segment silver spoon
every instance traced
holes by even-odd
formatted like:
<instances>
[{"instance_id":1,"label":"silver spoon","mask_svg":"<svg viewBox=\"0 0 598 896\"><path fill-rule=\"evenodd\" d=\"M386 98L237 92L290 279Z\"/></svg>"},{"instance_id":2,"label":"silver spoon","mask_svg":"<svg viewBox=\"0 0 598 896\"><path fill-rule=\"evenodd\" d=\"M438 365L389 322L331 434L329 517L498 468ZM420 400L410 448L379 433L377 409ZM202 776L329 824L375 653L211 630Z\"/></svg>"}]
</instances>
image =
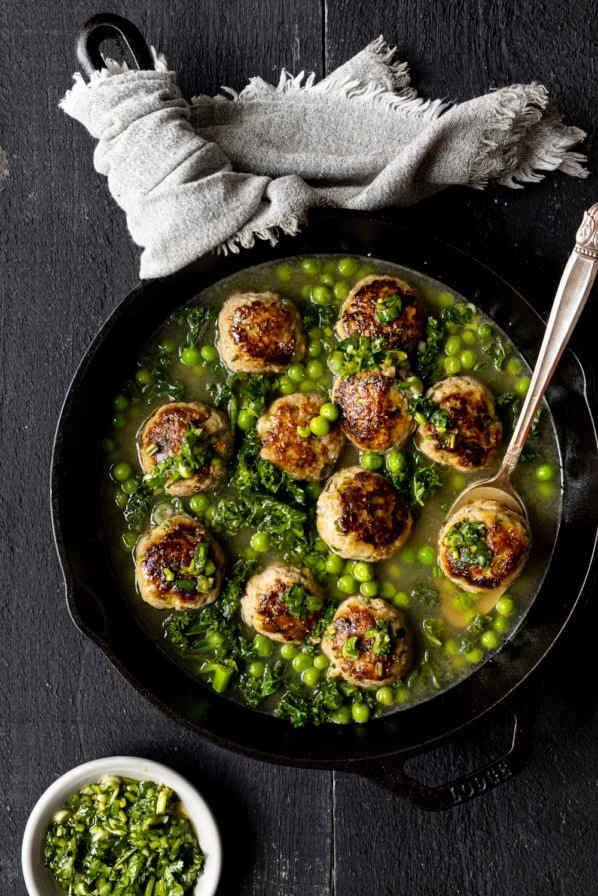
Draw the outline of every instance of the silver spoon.
<instances>
[{"instance_id":1,"label":"silver spoon","mask_svg":"<svg viewBox=\"0 0 598 896\"><path fill-rule=\"evenodd\" d=\"M594 204L586 213L576 236L576 245L568 261L559 284L527 395L499 470L491 478L476 482L464 490L451 507L448 519L463 505L479 500L497 500L528 520L528 515L524 502L511 482L511 477L516 467L533 421L565 347L569 340L587 300L598 270L598 204Z\"/></svg>"}]
</instances>

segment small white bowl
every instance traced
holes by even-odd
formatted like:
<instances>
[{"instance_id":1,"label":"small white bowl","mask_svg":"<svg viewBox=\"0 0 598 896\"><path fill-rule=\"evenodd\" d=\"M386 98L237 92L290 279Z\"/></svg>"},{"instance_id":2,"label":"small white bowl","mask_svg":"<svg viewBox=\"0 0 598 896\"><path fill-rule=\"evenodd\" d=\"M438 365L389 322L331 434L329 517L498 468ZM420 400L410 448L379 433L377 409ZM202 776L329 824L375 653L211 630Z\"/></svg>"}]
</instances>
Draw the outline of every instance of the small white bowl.
<instances>
[{"instance_id":1,"label":"small white bowl","mask_svg":"<svg viewBox=\"0 0 598 896\"><path fill-rule=\"evenodd\" d=\"M167 766L143 758L123 756L114 756L94 760L73 768L58 779L43 793L30 814L24 833L22 848L22 866L26 886L30 896L63 896L64 892L58 885L53 876L43 863L43 843L45 834L54 814L71 795L87 784L94 783L107 774L141 780L145 779L166 785L175 791L188 813L197 834L202 851L206 857L203 873L200 877L193 892L195 896L213 896L217 888L221 871L222 857L220 836L212 812L198 791L182 776Z\"/></svg>"}]
</instances>

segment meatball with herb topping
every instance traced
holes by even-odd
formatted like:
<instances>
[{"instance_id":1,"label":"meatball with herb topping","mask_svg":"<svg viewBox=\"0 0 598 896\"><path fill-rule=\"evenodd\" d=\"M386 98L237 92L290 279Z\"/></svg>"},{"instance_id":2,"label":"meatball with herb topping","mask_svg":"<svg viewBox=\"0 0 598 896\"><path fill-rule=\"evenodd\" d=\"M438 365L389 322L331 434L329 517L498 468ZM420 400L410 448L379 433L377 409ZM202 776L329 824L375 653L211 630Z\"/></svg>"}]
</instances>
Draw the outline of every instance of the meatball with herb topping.
<instances>
[{"instance_id":1,"label":"meatball with herb topping","mask_svg":"<svg viewBox=\"0 0 598 896\"><path fill-rule=\"evenodd\" d=\"M471 472L489 466L502 439L502 425L496 414L493 396L485 386L473 377L461 376L452 376L439 381L426 394L425 398L415 401L413 410L415 419L418 424L416 440L420 451L436 462L451 466L463 472Z\"/></svg>"},{"instance_id":2,"label":"meatball with herb topping","mask_svg":"<svg viewBox=\"0 0 598 896\"><path fill-rule=\"evenodd\" d=\"M338 422L330 422L325 435L317 436L309 428L311 419L318 416L322 407L326 402L325 396L314 393L295 393L275 400L262 417L257 421L257 432L262 444L261 457L288 473L295 480L320 480L329 474L339 458L344 442L344 437Z\"/></svg>"},{"instance_id":3,"label":"meatball with herb topping","mask_svg":"<svg viewBox=\"0 0 598 896\"><path fill-rule=\"evenodd\" d=\"M152 529L139 540L135 550L136 564L136 579L141 598L155 608L182 610L199 608L214 602L219 595L223 572L224 554L219 544L201 523L184 514L174 516Z\"/></svg>"},{"instance_id":4,"label":"meatball with herb topping","mask_svg":"<svg viewBox=\"0 0 598 896\"><path fill-rule=\"evenodd\" d=\"M310 572L277 563L273 563L261 572L251 577L247 582L245 593L241 601L241 614L245 623L259 633L275 641L290 643L298 643L306 637L317 621L324 597Z\"/></svg>"},{"instance_id":5,"label":"meatball with herb topping","mask_svg":"<svg viewBox=\"0 0 598 896\"><path fill-rule=\"evenodd\" d=\"M185 496L216 487L225 480L233 446L233 437L226 417L221 412L202 402L174 402L162 406L152 415L143 428L139 444L140 459L148 481L164 488L173 495Z\"/></svg>"},{"instance_id":6,"label":"meatball with herb topping","mask_svg":"<svg viewBox=\"0 0 598 896\"><path fill-rule=\"evenodd\" d=\"M377 369L369 369L344 377L340 376L335 380L332 393L332 400L340 406L340 424L346 436L358 447L367 451L382 452L401 449L414 430L415 424L408 412L409 404L413 397L413 393L406 381L391 374Z\"/></svg>"},{"instance_id":7,"label":"meatball with herb topping","mask_svg":"<svg viewBox=\"0 0 598 896\"><path fill-rule=\"evenodd\" d=\"M406 674L413 662L412 638L403 613L381 599L371 599L359 596L352 596L339 605L331 623L324 633L321 643L322 651L330 661L329 676L334 677L340 676L351 684L366 688L376 688L391 683Z\"/></svg>"},{"instance_id":8,"label":"meatball with herb topping","mask_svg":"<svg viewBox=\"0 0 598 896\"><path fill-rule=\"evenodd\" d=\"M269 372L280 373L288 366L301 360L305 352L306 344L301 318L293 302L273 292L233 294L222 305L218 320L218 348L222 359L229 370L250 373Z\"/></svg>"},{"instance_id":9,"label":"meatball with herb topping","mask_svg":"<svg viewBox=\"0 0 598 896\"><path fill-rule=\"evenodd\" d=\"M457 510L445 523L440 533L438 562L445 575L462 589L471 592L491 591L508 586L519 576L527 560L531 545L531 532L526 520L510 508L494 500L475 500Z\"/></svg>"},{"instance_id":10,"label":"meatball with herb topping","mask_svg":"<svg viewBox=\"0 0 598 896\"><path fill-rule=\"evenodd\" d=\"M388 558L403 546L410 533L412 521L408 505L384 476L355 466L339 470L328 482L317 501L316 522L318 533L332 551L345 559L375 561Z\"/></svg>"},{"instance_id":11,"label":"meatball with herb topping","mask_svg":"<svg viewBox=\"0 0 598 896\"><path fill-rule=\"evenodd\" d=\"M383 275L369 275L358 282L353 288L342 305L336 331L342 340L355 334L379 338L386 349L398 349L408 353L414 352L425 335L427 316L425 311L417 301L414 289L407 283L394 277Z\"/></svg>"}]
</instances>

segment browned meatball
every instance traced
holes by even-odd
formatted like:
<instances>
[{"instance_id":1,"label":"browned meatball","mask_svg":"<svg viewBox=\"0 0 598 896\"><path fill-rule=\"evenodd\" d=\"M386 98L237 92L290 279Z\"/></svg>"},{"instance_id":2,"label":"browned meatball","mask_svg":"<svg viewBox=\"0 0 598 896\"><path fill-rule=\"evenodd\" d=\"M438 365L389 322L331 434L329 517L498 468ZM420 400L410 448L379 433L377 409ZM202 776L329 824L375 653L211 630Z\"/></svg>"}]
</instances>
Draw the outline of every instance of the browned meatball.
<instances>
[{"instance_id":1,"label":"browned meatball","mask_svg":"<svg viewBox=\"0 0 598 896\"><path fill-rule=\"evenodd\" d=\"M493 396L485 386L473 377L461 376L452 376L439 381L427 392L426 399L434 403L435 411L425 415L429 418L421 422L417 430L417 443L420 450L434 461L454 467L464 472L470 472L481 469L491 463L502 438L502 426L496 414Z\"/></svg>"},{"instance_id":2,"label":"browned meatball","mask_svg":"<svg viewBox=\"0 0 598 896\"><path fill-rule=\"evenodd\" d=\"M313 393L296 393L275 400L257 423L257 431L262 443L261 456L289 474L293 479L304 480L320 480L330 473L337 461L344 443L344 437L338 423L331 423L328 434L324 436L309 435L305 437L299 434L298 428L307 428L312 417L319 415L320 410L326 399L321 395Z\"/></svg>"},{"instance_id":3,"label":"browned meatball","mask_svg":"<svg viewBox=\"0 0 598 896\"><path fill-rule=\"evenodd\" d=\"M446 576L464 590L474 592L488 591L508 587L522 571L528 557L531 545L531 534L527 520L496 500L475 500L457 510L445 523L439 535L439 564Z\"/></svg>"},{"instance_id":4,"label":"browned meatball","mask_svg":"<svg viewBox=\"0 0 598 896\"><path fill-rule=\"evenodd\" d=\"M339 405L341 426L346 436L359 447L367 451L382 452L400 449L405 443L415 428L415 424L408 412L408 407L413 395L404 381L375 369L371 369L336 379L332 393L332 399Z\"/></svg>"},{"instance_id":5,"label":"browned meatball","mask_svg":"<svg viewBox=\"0 0 598 896\"><path fill-rule=\"evenodd\" d=\"M305 352L305 340L300 316L293 302L270 292L234 294L223 304L218 321L218 348L223 361L230 370L250 373L255 372L281 372L289 365L301 360Z\"/></svg>"},{"instance_id":6,"label":"browned meatball","mask_svg":"<svg viewBox=\"0 0 598 896\"><path fill-rule=\"evenodd\" d=\"M350 684L368 688L374 688L391 683L408 671L413 661L412 638L403 613L394 608L384 600L353 596L344 601L338 608L332 621L322 637L321 648L331 664L327 673L332 677L342 676Z\"/></svg>"},{"instance_id":7,"label":"browned meatball","mask_svg":"<svg viewBox=\"0 0 598 896\"><path fill-rule=\"evenodd\" d=\"M349 294L342 305L337 328L338 334L342 340L354 334L382 338L385 348L402 350L407 353L414 353L425 334L427 315L415 298L416 294L412 287L402 280L387 275L369 275L358 282Z\"/></svg>"},{"instance_id":8,"label":"browned meatball","mask_svg":"<svg viewBox=\"0 0 598 896\"><path fill-rule=\"evenodd\" d=\"M206 404L199 402L176 402L164 405L153 414L144 426L139 443L140 460L145 471L149 476L154 475L156 466L170 457L174 461L167 471L169 478L164 488L172 494L184 496L215 487L226 479L227 465L232 453L233 439L227 419L221 412ZM178 464L175 459L180 452L185 439L187 448L191 450L192 464L187 457Z\"/></svg>"},{"instance_id":9,"label":"browned meatball","mask_svg":"<svg viewBox=\"0 0 598 896\"><path fill-rule=\"evenodd\" d=\"M159 609L172 608L179 610L202 607L215 601L219 594L223 571L224 555L220 546L202 524L188 516L181 514L172 517L151 530L140 539L136 547L136 579L140 594L144 601Z\"/></svg>"},{"instance_id":10,"label":"browned meatball","mask_svg":"<svg viewBox=\"0 0 598 896\"><path fill-rule=\"evenodd\" d=\"M406 501L399 495L384 476L355 466L342 469L329 480L318 499L316 522L318 533L332 551L346 559L376 561L387 558L400 549L409 536L412 520Z\"/></svg>"},{"instance_id":11,"label":"browned meatball","mask_svg":"<svg viewBox=\"0 0 598 896\"><path fill-rule=\"evenodd\" d=\"M322 603L322 594L310 572L274 563L261 572L251 577L247 583L245 593L241 601L241 615L246 624L272 640L291 643L296 643L303 640L317 621L319 613L304 606L303 598L313 598L315 603Z\"/></svg>"}]
</instances>

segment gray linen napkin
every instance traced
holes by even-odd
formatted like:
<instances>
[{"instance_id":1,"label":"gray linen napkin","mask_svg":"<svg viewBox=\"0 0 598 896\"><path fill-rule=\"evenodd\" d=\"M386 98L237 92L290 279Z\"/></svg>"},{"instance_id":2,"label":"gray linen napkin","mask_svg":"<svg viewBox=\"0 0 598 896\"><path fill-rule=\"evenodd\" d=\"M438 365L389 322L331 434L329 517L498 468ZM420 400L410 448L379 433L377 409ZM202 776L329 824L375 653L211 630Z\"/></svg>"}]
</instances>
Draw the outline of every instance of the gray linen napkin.
<instances>
[{"instance_id":1,"label":"gray linen napkin","mask_svg":"<svg viewBox=\"0 0 598 896\"><path fill-rule=\"evenodd\" d=\"M256 77L239 93L223 88L232 98L197 96L189 103L181 95L174 72L167 70L164 58L154 53L156 71L127 71L111 62L86 85L79 75L60 105L65 112L82 123L98 141L94 156L95 170L107 176L111 194L125 211L132 239L143 247L140 272L142 279L167 275L210 250L236 251L252 245L257 237L275 242L279 231L295 234L311 206L321 205L370 210L390 206L405 207L453 184L481 188L493 183L515 187L542 179L540 172L558 169L573 176L586 177L585 157L570 148L586 136L580 129L564 125L559 114L549 109L546 89L538 84L510 86L458 105L419 98L410 84L406 66L380 38L317 84L314 75L293 77L284 70L276 87Z\"/></svg>"}]
</instances>

